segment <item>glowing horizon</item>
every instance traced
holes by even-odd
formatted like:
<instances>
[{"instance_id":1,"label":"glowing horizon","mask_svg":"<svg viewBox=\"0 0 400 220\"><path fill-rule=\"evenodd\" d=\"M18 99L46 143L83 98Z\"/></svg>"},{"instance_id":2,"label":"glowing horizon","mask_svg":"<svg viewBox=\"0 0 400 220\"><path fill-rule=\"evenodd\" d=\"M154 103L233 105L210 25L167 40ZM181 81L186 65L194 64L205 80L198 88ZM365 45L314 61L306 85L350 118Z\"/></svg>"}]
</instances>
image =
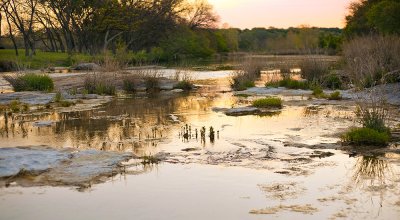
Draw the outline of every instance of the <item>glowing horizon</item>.
<instances>
[{"instance_id":1,"label":"glowing horizon","mask_svg":"<svg viewBox=\"0 0 400 220\"><path fill-rule=\"evenodd\" d=\"M296 27L302 25L306 25L318 27L337 27L342 28L345 24L344 20L347 13L349 4L354 0L275 0L209 0L209 3L213 5L216 12L220 17L220 24L228 23L230 27L240 28L242 29L246 28L263 27L267 28L272 26L273 27L281 28Z\"/></svg>"}]
</instances>

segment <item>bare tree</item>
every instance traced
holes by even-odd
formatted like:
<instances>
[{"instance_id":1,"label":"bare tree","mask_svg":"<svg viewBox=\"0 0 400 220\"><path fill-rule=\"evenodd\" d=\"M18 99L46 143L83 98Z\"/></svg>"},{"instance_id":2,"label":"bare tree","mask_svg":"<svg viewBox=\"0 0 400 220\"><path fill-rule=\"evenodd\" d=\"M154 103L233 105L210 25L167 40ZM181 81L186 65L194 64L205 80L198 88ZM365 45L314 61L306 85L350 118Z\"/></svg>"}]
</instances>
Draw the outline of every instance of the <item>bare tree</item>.
<instances>
[{"instance_id":1,"label":"bare tree","mask_svg":"<svg viewBox=\"0 0 400 220\"><path fill-rule=\"evenodd\" d=\"M219 20L219 18L213 11L213 6L209 4L207 0L194 0L196 1L192 5L188 7L187 14L187 18L189 25L190 29L201 28L214 28Z\"/></svg>"}]
</instances>

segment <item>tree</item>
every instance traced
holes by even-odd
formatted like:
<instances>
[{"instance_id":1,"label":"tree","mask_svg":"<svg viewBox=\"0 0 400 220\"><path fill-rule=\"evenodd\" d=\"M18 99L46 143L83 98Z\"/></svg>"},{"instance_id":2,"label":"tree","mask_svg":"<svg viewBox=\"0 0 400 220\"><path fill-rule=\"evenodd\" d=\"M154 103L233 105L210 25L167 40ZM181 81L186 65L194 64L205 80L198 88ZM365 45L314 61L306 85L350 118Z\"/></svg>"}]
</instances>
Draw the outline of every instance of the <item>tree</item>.
<instances>
[{"instance_id":1,"label":"tree","mask_svg":"<svg viewBox=\"0 0 400 220\"><path fill-rule=\"evenodd\" d=\"M36 7L38 2L35 0L10 0L3 5L3 9L5 13L9 23L9 27L11 30L11 23L16 27L23 38L25 50L25 56L31 56L35 54L35 48L34 29L33 31L34 25L34 16L36 11Z\"/></svg>"},{"instance_id":2,"label":"tree","mask_svg":"<svg viewBox=\"0 0 400 220\"><path fill-rule=\"evenodd\" d=\"M360 0L355 2L351 3L350 8L350 14L346 18L346 22L345 33L347 37L358 36L356 35L374 34L378 33L383 34L400 34L400 4L399 0Z\"/></svg>"},{"instance_id":3,"label":"tree","mask_svg":"<svg viewBox=\"0 0 400 220\"><path fill-rule=\"evenodd\" d=\"M192 5L188 6L186 17L188 24L191 29L202 28L215 28L217 23L219 19L217 15L213 12L213 6L209 4L207 0L195 0L195 1Z\"/></svg>"}]
</instances>

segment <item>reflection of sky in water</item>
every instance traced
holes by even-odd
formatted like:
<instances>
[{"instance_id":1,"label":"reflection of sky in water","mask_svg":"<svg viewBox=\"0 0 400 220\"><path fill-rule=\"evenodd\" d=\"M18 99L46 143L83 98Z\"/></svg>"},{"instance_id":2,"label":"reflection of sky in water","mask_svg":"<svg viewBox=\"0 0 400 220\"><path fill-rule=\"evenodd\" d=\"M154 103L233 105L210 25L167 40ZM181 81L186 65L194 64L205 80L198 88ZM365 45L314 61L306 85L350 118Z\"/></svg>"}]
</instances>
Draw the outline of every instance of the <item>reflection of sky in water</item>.
<instances>
[{"instance_id":1,"label":"reflection of sky in water","mask_svg":"<svg viewBox=\"0 0 400 220\"><path fill-rule=\"evenodd\" d=\"M6 122L4 115L0 117L0 135L3 147L34 145L47 145L55 147L71 147L83 149L92 148L106 150L145 152L153 152L161 150L178 150L188 147L202 147L199 140L192 140L188 143L183 143L179 138L179 132L184 124L190 125L193 130L200 130L204 125L208 131L211 126L220 133L220 138L213 146L208 140L205 147L222 150L230 147L232 141L243 139L262 139L268 142L285 141L312 144L323 142L332 143L338 140L331 135L338 130L348 127L351 121L345 119L346 114L351 114L345 111L337 111L335 106L326 106L316 111L308 111L306 107L292 106L286 106L280 113L270 116L253 116L229 117L220 112L213 112L212 107L224 107L228 108L239 105L248 105L251 101L242 101L236 104L237 99L229 94L199 93L198 94L173 96L169 95L151 98L137 97L133 99L118 99L101 108L90 111L67 113L49 113L41 115L23 115L12 118L8 117ZM57 121L51 127L36 127L32 125L35 120L42 120ZM179 124L173 123L170 117L171 113L184 123Z\"/></svg>"}]
</instances>

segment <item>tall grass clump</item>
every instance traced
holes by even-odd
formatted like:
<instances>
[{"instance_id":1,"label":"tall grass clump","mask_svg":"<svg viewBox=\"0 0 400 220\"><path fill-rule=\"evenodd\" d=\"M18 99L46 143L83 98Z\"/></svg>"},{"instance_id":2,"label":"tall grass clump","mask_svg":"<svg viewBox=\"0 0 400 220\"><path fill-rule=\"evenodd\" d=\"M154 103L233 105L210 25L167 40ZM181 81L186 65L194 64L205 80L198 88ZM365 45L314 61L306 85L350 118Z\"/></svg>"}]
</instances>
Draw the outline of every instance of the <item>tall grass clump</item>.
<instances>
[{"instance_id":1,"label":"tall grass clump","mask_svg":"<svg viewBox=\"0 0 400 220\"><path fill-rule=\"evenodd\" d=\"M54 85L53 81L48 75L42 74L20 74L16 75L7 75L3 76L5 80L9 82L13 87L15 92L24 91L42 91L49 92L53 90L54 89Z\"/></svg>"},{"instance_id":2,"label":"tall grass clump","mask_svg":"<svg viewBox=\"0 0 400 220\"><path fill-rule=\"evenodd\" d=\"M84 84L84 88L87 92L91 94L106 95L115 95L116 93L116 89L115 82L114 84L115 79L111 79L96 73L94 74L89 74L85 77Z\"/></svg>"},{"instance_id":3,"label":"tall grass clump","mask_svg":"<svg viewBox=\"0 0 400 220\"><path fill-rule=\"evenodd\" d=\"M295 79L287 78L283 78L283 79L279 81L275 81L266 83L266 87L284 87L290 89L301 89L305 90L310 88L309 83L305 81L293 80Z\"/></svg>"},{"instance_id":4,"label":"tall grass clump","mask_svg":"<svg viewBox=\"0 0 400 220\"><path fill-rule=\"evenodd\" d=\"M343 135L342 140L348 143L355 145L362 145L381 146L385 146L388 144L390 137L388 133L384 132L380 132L376 130L368 128L354 128L350 130L350 131Z\"/></svg>"},{"instance_id":5,"label":"tall grass clump","mask_svg":"<svg viewBox=\"0 0 400 220\"><path fill-rule=\"evenodd\" d=\"M258 99L253 101L252 105L253 107L262 108L282 108L282 99L274 97L268 97L266 98Z\"/></svg>"},{"instance_id":6,"label":"tall grass clump","mask_svg":"<svg viewBox=\"0 0 400 220\"><path fill-rule=\"evenodd\" d=\"M394 72L400 73L400 36L388 35L384 36L381 35L377 36L369 36L357 37L345 43L343 47L343 55L346 64L345 69L348 74L355 85L360 88L368 88L383 83L388 82L388 77L397 81L399 81L400 77L389 77Z\"/></svg>"},{"instance_id":7,"label":"tall grass clump","mask_svg":"<svg viewBox=\"0 0 400 220\"><path fill-rule=\"evenodd\" d=\"M236 70L232 77L231 82L231 88L238 91L244 90L251 87L254 87L255 85L254 81L258 78L260 77L262 68L264 67L264 64L260 61L255 60L257 59L251 58L246 60L241 64L240 65L238 70Z\"/></svg>"},{"instance_id":8,"label":"tall grass clump","mask_svg":"<svg viewBox=\"0 0 400 220\"><path fill-rule=\"evenodd\" d=\"M173 87L176 89L181 89L187 91L192 90L194 87L191 76L191 71L187 69L177 69L175 72L174 79L178 81L178 83Z\"/></svg>"},{"instance_id":9,"label":"tall grass clump","mask_svg":"<svg viewBox=\"0 0 400 220\"><path fill-rule=\"evenodd\" d=\"M364 102L359 103L355 113L358 121L362 126L362 128L358 128L352 129L343 136L342 140L349 143L357 145L365 145L382 146L386 146L390 140L391 134L390 129L388 126L390 115L389 109L386 104L385 100L380 94L380 92L374 91L378 94L371 94L370 99Z\"/></svg>"}]
</instances>

